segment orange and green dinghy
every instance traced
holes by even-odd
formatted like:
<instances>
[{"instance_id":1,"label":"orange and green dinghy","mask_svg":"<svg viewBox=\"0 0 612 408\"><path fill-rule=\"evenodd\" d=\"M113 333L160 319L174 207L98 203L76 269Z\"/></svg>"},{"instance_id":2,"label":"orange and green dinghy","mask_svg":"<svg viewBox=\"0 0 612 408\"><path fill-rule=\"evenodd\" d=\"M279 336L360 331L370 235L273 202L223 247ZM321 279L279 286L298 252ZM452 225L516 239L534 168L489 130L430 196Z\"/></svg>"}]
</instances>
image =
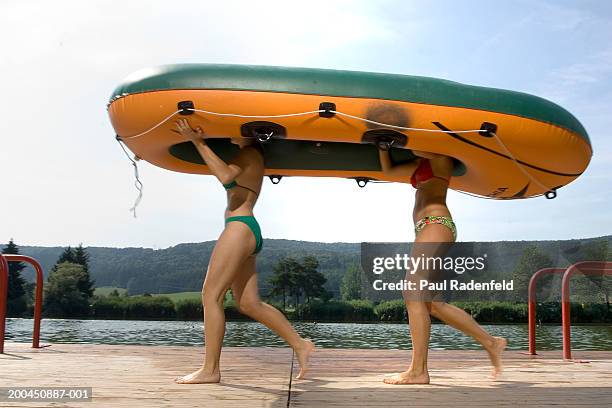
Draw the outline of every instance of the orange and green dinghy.
<instances>
[{"instance_id":1,"label":"orange and green dinghy","mask_svg":"<svg viewBox=\"0 0 612 408\"><path fill-rule=\"evenodd\" d=\"M394 162L414 161L413 150L443 154L455 158L456 166L450 188L491 198L506 199L526 198L545 194L551 198L557 189L571 182L584 172L592 156L592 147L586 130L572 114L550 101L524 93L468 85L433 78L388 74L332 70L236 65L182 64L145 69L132 74L113 92L108 108L111 121L118 136L136 156L162 168L185 173L209 174L207 167L191 143L175 131L175 120L185 116L193 127L200 126L209 139L209 144L223 159L229 159L238 149L228 138L257 137L263 143L267 176L344 177L360 181L375 180L410 182L385 176L378 161L377 148L389 148Z\"/></svg>"}]
</instances>

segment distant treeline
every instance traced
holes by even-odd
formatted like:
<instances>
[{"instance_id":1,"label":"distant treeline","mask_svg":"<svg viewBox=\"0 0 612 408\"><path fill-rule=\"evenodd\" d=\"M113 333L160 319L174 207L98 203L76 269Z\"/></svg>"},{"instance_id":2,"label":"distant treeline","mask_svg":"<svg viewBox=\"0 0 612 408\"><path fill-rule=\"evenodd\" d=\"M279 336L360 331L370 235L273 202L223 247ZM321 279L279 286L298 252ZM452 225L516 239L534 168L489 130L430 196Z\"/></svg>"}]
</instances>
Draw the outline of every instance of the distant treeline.
<instances>
[{"instance_id":1,"label":"distant treeline","mask_svg":"<svg viewBox=\"0 0 612 408\"><path fill-rule=\"evenodd\" d=\"M358 258L358 247L354 244L322 244L306 243L311 252L291 241L277 240L258 260L267 272L260 276L261 296L293 319L320 321L401 321L405 319L405 307L398 292L373 291ZM140 292L134 289L135 275L128 273L127 290L124 295L94 296L94 285L107 286L108 278L93 273L94 251L123 251L118 250L87 248L80 245L76 248L64 248L49 269L44 294L43 315L47 317L141 319L200 319L202 312L201 301L195 300L174 301L163 296L150 296L158 290ZM526 295L529 278L539 269L570 264L582 260L610 260L610 237L580 241L563 241L532 244L511 242L495 243L477 243L479 253L488 252L494 260L486 272L488 279L513 279L514 291L485 292L469 298L453 297L454 301L481 322L522 323L527 321ZM155 270L157 275L142 277L146 287L159 288L159 281L171 277L179 281L191 273L181 269L182 261L205 265L206 248L198 244L173 247L171 252L129 249L117 262L111 276L121 275L128 267L140 271ZM612 278L605 276L577 277L572 282L573 319L577 322L611 322L611 310ZM21 277L26 265L11 262L9 284L9 316L32 316L32 285ZM540 319L544 322L555 322L560 319L558 275L543 278L537 288L538 301L543 304ZM225 305L229 319L243 318L230 299ZM20 253L17 245L11 240L3 253ZM500 264L500 259L505 259L512 269ZM201 290L201 276L194 290Z\"/></svg>"},{"instance_id":2,"label":"distant treeline","mask_svg":"<svg viewBox=\"0 0 612 408\"><path fill-rule=\"evenodd\" d=\"M91 275L98 287L115 287L126 288L131 296L147 293L158 294L201 290L206 269L215 241L201 243L181 244L170 248L157 250L145 248L113 248L87 247ZM300 259L309 256L315 257L319 265L318 269L326 278L325 289L335 297L339 297L340 284L347 265L359 262L360 245L353 243L323 243L270 239L266 239L263 251L257 255L257 266L260 290L266 296L272 289L269 279L274 273L274 267L281 258L289 257ZM40 261L46 274L50 271L65 248L61 247L36 247L20 246L21 253L34 257ZM31 280L34 274L30 272L23 276Z\"/></svg>"},{"instance_id":3,"label":"distant treeline","mask_svg":"<svg viewBox=\"0 0 612 408\"><path fill-rule=\"evenodd\" d=\"M113 248L87 247L90 275L98 287L106 286L126 288L131 296L147 293L158 294L201 290L206 267L215 242L209 242L185 244L158 250L143 248ZM261 293L266 297L273 289L270 278L274 273L274 268L282 257L300 259L310 255L318 261L318 271L327 279L324 288L333 298L340 299L343 276L354 265L360 266L360 243L322 243L271 239L267 239L263 251L257 256L257 268ZM560 267L567 266L575 260L591 259L594 243L605 243L609 258L612 235L598 238L580 240L480 242L475 248L479 253L489 253L489 270L493 279L508 278L513 274L525 252L534 247L541 256L533 266L544 264ZM21 253L37 258L41 263L47 275L65 248L32 247L22 246ZM530 270L524 275L527 279L536 270ZM32 272L23 274L28 280L33 276Z\"/></svg>"}]
</instances>

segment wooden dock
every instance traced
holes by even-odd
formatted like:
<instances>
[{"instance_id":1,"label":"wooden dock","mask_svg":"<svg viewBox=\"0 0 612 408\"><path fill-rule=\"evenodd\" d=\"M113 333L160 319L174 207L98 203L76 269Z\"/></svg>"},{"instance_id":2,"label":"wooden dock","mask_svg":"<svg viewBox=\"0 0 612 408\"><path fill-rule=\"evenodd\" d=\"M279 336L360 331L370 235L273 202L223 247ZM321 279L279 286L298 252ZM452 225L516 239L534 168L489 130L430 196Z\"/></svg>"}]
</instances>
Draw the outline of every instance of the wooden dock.
<instances>
[{"instance_id":1,"label":"wooden dock","mask_svg":"<svg viewBox=\"0 0 612 408\"><path fill-rule=\"evenodd\" d=\"M344 406L387 407L403 406L424 407L560 406L565 407L612 407L612 352L575 352L575 357L589 362L563 362L560 351L544 352L535 358L513 350L505 354L506 370L501 379L494 382L488 379L489 367L485 351L430 351L431 385L392 386L382 383L383 374L405 370L409 361L409 350L318 349L313 356L308 380L291 380L292 352L285 348L225 348L222 357L222 383L212 385L177 385L172 379L197 369L202 359L203 348L186 347L65 344L55 344L48 348L32 349L26 344L7 342L4 355L0 355L0 386L64 387L93 387L93 400L89 402L19 403L0 402L0 406L57 407L296 407ZM293 374L297 374L297 362L293 367Z\"/></svg>"}]
</instances>

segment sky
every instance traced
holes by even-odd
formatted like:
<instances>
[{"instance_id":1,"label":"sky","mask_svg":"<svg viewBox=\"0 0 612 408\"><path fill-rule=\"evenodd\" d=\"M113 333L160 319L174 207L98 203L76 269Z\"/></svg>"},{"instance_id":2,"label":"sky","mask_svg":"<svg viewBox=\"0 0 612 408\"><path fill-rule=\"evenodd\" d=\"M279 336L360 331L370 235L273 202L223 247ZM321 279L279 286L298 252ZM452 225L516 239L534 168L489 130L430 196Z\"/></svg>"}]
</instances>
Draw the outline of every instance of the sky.
<instances>
[{"instance_id":1,"label":"sky","mask_svg":"<svg viewBox=\"0 0 612 408\"><path fill-rule=\"evenodd\" d=\"M213 2L183 0L178 8L165 1L30 1L4 0L0 4L0 73L4 76L0 106L0 172L2 179L0 197L0 243L13 238L18 245L64 246L68 245L165 248L182 243L216 240L222 229L226 195L215 178L167 171L142 161L139 166L145 194L135 219L129 211L136 196L132 166L116 142L105 108L112 90L130 73L146 67L176 63L220 63L325 68L429 76L477 85L522 91L544 97L566 108L581 121L589 133L595 153L586 173L562 190L554 201L541 198L506 201L484 200L449 191L448 202L462 241L528 240L584 238L612 234L611 184L612 140L612 3L597 1L307 1L235 1ZM362 190L350 179L286 178L277 186L266 180L255 211L265 237L328 242L411 241L414 237L411 215L414 196L411 186L402 184L371 184ZM395 210L388 213L389 202Z\"/></svg>"}]
</instances>

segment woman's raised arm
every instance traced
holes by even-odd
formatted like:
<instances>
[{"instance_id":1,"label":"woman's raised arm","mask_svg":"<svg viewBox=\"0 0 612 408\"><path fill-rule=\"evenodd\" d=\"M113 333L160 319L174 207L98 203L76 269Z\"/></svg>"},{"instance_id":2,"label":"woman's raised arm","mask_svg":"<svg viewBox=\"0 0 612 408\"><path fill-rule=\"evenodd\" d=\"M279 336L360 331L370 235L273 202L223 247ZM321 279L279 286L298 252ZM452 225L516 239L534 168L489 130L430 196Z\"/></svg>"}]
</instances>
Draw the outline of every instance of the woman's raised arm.
<instances>
[{"instance_id":1,"label":"woman's raised arm","mask_svg":"<svg viewBox=\"0 0 612 408\"><path fill-rule=\"evenodd\" d=\"M393 177L411 177L417 167L417 163L414 161L397 165L393 165L390 156L390 152L385 150L379 149L379 158L382 170L384 174Z\"/></svg>"},{"instance_id":2,"label":"woman's raised arm","mask_svg":"<svg viewBox=\"0 0 612 408\"><path fill-rule=\"evenodd\" d=\"M412 152L415 156L425 158L430 160L439 158L446 157L446 156L435 153L420 151L412 150Z\"/></svg>"},{"instance_id":3,"label":"woman's raised arm","mask_svg":"<svg viewBox=\"0 0 612 408\"><path fill-rule=\"evenodd\" d=\"M233 181L242 171L240 167L234 164L227 164L206 144L203 132L201 128L192 129L186 119L179 119L176 123L178 131L184 136L191 140L213 175L217 177L222 184L227 184Z\"/></svg>"}]
</instances>

